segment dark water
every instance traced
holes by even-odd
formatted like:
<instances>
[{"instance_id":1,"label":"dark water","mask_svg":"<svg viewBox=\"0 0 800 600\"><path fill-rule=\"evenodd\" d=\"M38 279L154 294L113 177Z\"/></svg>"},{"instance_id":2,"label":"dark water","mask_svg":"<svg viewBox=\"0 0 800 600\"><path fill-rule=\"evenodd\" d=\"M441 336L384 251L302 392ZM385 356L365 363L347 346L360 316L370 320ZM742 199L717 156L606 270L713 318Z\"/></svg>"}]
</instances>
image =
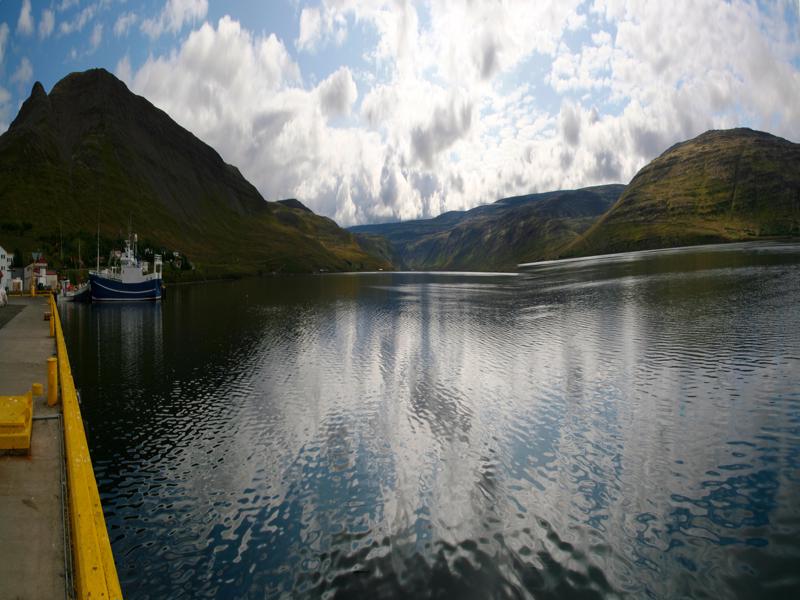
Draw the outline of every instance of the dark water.
<instances>
[{"instance_id":1,"label":"dark water","mask_svg":"<svg viewBox=\"0 0 800 600\"><path fill-rule=\"evenodd\" d=\"M127 598L417 597L658 598L798 598L800 587L800 245L745 245L542 265L521 276L387 274L270 278L171 289L163 305L65 306L67 337L120 576Z\"/></svg>"}]
</instances>

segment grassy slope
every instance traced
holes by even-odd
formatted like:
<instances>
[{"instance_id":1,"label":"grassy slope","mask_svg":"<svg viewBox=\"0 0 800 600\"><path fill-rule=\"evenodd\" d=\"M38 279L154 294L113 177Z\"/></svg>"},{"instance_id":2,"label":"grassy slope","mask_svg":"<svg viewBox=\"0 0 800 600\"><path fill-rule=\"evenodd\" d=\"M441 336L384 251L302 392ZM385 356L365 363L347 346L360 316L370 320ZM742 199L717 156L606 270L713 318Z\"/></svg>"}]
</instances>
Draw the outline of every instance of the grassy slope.
<instances>
[{"instance_id":1,"label":"grassy slope","mask_svg":"<svg viewBox=\"0 0 800 600\"><path fill-rule=\"evenodd\" d=\"M364 249L356 236L338 227L333 221L297 207L265 202L255 189L211 149L142 98L132 95L119 80L102 70L70 75L55 86L49 97L36 86L7 133L0 137L0 243L10 250L45 250L51 262L58 263L59 233L66 258L77 255L77 239L82 239L84 262L93 262L95 233L99 222L105 252L127 232L129 221L145 244L159 250L177 250L188 256L204 276L212 277L270 271L297 272L325 269L334 271L388 268L387 260ZM33 227L23 232L16 226L27 221Z\"/></svg>"},{"instance_id":2,"label":"grassy slope","mask_svg":"<svg viewBox=\"0 0 800 600\"><path fill-rule=\"evenodd\" d=\"M800 145L771 135L746 129L709 132L673 147L643 168L634 178L616 204L583 235L559 254L563 256L587 255L723 241L737 241L767 237L800 235Z\"/></svg>"},{"instance_id":3,"label":"grassy slope","mask_svg":"<svg viewBox=\"0 0 800 600\"><path fill-rule=\"evenodd\" d=\"M552 192L505 199L464 212L450 212L433 219L378 225L356 227L351 230L384 236L392 243L394 264L407 268L445 270L474 270L479 271L515 269L517 264L549 257L570 243L618 198L624 186L611 185L579 190Z\"/></svg>"}]
</instances>

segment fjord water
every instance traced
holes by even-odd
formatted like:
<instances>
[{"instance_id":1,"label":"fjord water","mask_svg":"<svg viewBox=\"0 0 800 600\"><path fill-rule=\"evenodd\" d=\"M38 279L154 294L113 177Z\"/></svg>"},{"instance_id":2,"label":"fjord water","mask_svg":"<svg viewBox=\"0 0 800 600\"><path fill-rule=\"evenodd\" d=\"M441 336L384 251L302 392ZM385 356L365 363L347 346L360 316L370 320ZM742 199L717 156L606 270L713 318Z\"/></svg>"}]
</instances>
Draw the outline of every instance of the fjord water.
<instances>
[{"instance_id":1,"label":"fjord water","mask_svg":"<svg viewBox=\"0 0 800 600\"><path fill-rule=\"evenodd\" d=\"M65 328L95 468L121 580L127 598L418 597L487 598L797 597L800 577L800 245L746 244L631 254L537 265L518 275L391 273L268 278L172 288L162 305L64 305Z\"/></svg>"}]
</instances>

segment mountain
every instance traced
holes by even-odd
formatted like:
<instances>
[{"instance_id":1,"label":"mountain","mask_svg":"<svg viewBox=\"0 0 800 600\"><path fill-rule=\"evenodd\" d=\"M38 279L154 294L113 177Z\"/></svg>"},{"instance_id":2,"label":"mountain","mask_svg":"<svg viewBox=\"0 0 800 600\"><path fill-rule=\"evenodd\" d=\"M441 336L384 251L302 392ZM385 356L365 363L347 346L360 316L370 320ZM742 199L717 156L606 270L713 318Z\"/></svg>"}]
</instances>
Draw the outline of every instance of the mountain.
<instances>
[{"instance_id":1,"label":"mountain","mask_svg":"<svg viewBox=\"0 0 800 600\"><path fill-rule=\"evenodd\" d=\"M102 68L68 75L54 86L49 95L38 81L6 133L0 136L0 237L7 248L21 248L23 252L44 247L52 259L55 251L72 256L78 239L84 240L84 255L93 255L98 221L105 251L116 245L131 224L141 239L140 246L182 253L205 276L274 271L352 270L390 267L386 260L363 249L358 237L338 227L332 220L314 214L298 201L267 202L234 166L225 163L219 154L142 97L132 94L123 83Z\"/></svg>"},{"instance_id":2,"label":"mountain","mask_svg":"<svg viewBox=\"0 0 800 600\"><path fill-rule=\"evenodd\" d=\"M610 210L559 255L564 256L587 255L714 242L738 241L762 238L800 235L800 145L769 134L748 129L713 130L670 148L639 171Z\"/></svg>"},{"instance_id":3,"label":"mountain","mask_svg":"<svg viewBox=\"0 0 800 600\"><path fill-rule=\"evenodd\" d=\"M290 208L294 208L302 210L308 212L313 212L307 207L298 200L291 198L293 199L278 200L277 203Z\"/></svg>"},{"instance_id":4,"label":"mountain","mask_svg":"<svg viewBox=\"0 0 800 600\"><path fill-rule=\"evenodd\" d=\"M351 227L350 231L384 237L389 244L389 253L376 247L374 251L393 261L397 267L416 269L483 270L514 269L519 262L705 243L800 236L800 145L769 134L742 128L709 132L673 146L639 171L627 186L612 185L507 198L467 211L452 211L431 219Z\"/></svg>"},{"instance_id":5,"label":"mountain","mask_svg":"<svg viewBox=\"0 0 800 600\"><path fill-rule=\"evenodd\" d=\"M517 264L546 258L556 254L571 243L616 201L624 189L624 185L607 185L576 190L558 191L507 198L466 211L451 211L431 219L351 227L351 232L382 236L391 243L391 252L388 256L397 267L415 269L456 270L514 270Z\"/></svg>"}]
</instances>

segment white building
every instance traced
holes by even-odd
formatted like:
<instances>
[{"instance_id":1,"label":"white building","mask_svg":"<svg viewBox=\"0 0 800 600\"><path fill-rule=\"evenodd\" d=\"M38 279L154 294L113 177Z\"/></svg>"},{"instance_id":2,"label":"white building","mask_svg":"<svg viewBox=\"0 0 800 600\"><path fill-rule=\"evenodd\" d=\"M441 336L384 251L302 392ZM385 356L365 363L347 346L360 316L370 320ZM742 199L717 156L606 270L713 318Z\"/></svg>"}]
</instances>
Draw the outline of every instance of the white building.
<instances>
[{"instance_id":1,"label":"white building","mask_svg":"<svg viewBox=\"0 0 800 600\"><path fill-rule=\"evenodd\" d=\"M25 268L24 273L24 290L26 291L30 290L32 284L37 287L46 288L49 282L48 277L47 263L43 258L39 258Z\"/></svg>"},{"instance_id":2,"label":"white building","mask_svg":"<svg viewBox=\"0 0 800 600\"><path fill-rule=\"evenodd\" d=\"M0 288L4 288L8 291L11 287L11 282L12 276L11 272L12 266L12 258L1 245L0 247Z\"/></svg>"}]
</instances>

